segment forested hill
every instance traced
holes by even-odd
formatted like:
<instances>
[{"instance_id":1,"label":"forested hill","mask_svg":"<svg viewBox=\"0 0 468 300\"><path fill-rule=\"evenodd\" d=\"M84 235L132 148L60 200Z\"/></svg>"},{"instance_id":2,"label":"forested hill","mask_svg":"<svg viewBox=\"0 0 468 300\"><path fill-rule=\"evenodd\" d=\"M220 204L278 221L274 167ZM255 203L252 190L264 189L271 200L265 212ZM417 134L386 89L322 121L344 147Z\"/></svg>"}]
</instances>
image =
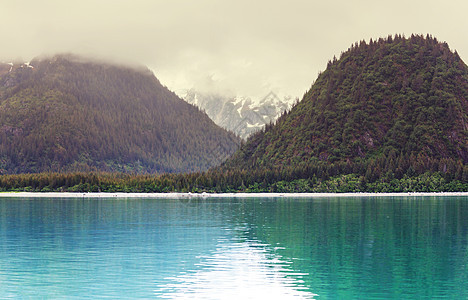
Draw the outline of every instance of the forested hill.
<instances>
[{"instance_id":1,"label":"forested hill","mask_svg":"<svg viewBox=\"0 0 468 300\"><path fill-rule=\"evenodd\" d=\"M193 106L186 103L162 85L148 69L122 66L85 59L70 55L60 55L50 58L35 59L28 64L0 64L0 173L12 173L58 171L87 171L174 172L205 170L217 164L236 150L239 139L216 125L206 115Z\"/></svg>"},{"instance_id":2,"label":"forested hill","mask_svg":"<svg viewBox=\"0 0 468 300\"><path fill-rule=\"evenodd\" d=\"M385 176L389 179L406 175L413 176L427 172L439 172L451 178L468 180L468 68L456 52L451 51L448 45L430 36L412 36L408 38L398 35L374 41L357 43L344 52L339 59L334 58L297 105L264 130L252 136L231 159L225 163L224 168L234 170L275 169L280 179L295 174L294 178L313 176L324 177L345 174L359 174L372 181Z\"/></svg>"}]
</instances>

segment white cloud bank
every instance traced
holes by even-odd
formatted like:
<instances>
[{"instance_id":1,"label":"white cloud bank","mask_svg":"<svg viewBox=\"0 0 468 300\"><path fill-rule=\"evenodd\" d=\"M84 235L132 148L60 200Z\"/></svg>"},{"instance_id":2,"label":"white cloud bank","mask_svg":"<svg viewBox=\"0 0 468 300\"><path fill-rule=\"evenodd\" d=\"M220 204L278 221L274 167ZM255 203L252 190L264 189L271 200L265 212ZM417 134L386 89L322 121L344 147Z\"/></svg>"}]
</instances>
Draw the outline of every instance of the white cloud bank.
<instances>
[{"instance_id":1,"label":"white cloud bank","mask_svg":"<svg viewBox=\"0 0 468 300\"><path fill-rule=\"evenodd\" d=\"M456 49L462 58L468 61L468 41L466 37L468 2L464 0L438 1L434 0L396 1L346 0L323 1L281 0L277 1L217 0L86 0L74 1L52 0L25 0L7 1L0 0L0 35L2 42L0 49L0 59L4 60L21 58L26 61L38 55L71 52L133 62L146 65L152 69L163 84L175 91L191 88L225 90L252 97L262 97L270 91L301 97L315 79L319 71L324 69L328 60L344 51L355 41L372 38L385 37L389 34L429 33Z\"/></svg>"}]
</instances>

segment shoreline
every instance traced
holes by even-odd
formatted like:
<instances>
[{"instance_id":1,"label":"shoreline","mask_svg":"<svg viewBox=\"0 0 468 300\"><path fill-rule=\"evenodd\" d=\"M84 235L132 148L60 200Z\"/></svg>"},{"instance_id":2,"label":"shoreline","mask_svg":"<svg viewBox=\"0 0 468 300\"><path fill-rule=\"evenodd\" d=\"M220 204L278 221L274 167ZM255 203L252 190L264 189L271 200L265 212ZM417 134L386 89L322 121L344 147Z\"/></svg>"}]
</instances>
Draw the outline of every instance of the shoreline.
<instances>
[{"instance_id":1,"label":"shoreline","mask_svg":"<svg viewBox=\"0 0 468 300\"><path fill-rule=\"evenodd\" d=\"M392 193L120 193L87 193L65 192L1 192L0 198L153 198L160 199L181 198L185 199L190 198L312 198L335 197L389 197L412 196L420 197L427 196L455 196L468 197L468 192L414 192Z\"/></svg>"}]
</instances>

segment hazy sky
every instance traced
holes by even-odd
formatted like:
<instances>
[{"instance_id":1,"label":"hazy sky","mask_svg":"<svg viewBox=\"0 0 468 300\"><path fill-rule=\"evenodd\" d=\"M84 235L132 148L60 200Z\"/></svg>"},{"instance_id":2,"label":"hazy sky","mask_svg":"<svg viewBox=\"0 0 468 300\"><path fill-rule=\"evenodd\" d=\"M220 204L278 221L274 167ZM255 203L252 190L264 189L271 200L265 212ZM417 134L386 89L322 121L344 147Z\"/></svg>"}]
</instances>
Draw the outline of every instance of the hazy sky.
<instances>
[{"instance_id":1,"label":"hazy sky","mask_svg":"<svg viewBox=\"0 0 468 300\"><path fill-rule=\"evenodd\" d=\"M2 42L0 49L0 58L4 61L20 58L27 61L38 55L71 52L134 62L148 66L164 85L177 92L194 87L202 90L213 89L259 98L271 91L301 97L334 55L338 56L357 40L383 37L392 34L430 33L442 41L446 41L452 49L456 49L464 61L468 62L468 0L394 0L390 1L368 0L311 0L307 1L295 0L282 1L268 0L165 0L0 0L0 35Z\"/></svg>"}]
</instances>

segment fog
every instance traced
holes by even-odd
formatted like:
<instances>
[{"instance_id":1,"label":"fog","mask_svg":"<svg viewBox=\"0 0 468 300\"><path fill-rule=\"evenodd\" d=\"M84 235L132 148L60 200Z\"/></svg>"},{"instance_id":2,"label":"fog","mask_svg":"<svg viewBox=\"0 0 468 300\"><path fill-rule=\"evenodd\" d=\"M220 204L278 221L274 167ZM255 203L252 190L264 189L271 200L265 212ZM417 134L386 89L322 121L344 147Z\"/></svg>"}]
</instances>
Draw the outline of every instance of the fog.
<instances>
[{"instance_id":1,"label":"fog","mask_svg":"<svg viewBox=\"0 0 468 300\"><path fill-rule=\"evenodd\" d=\"M356 41L373 39L397 33L409 36L413 33L430 34L448 43L452 50L457 50L466 63L468 56L467 19L468 2L464 0L437 1L433 0L395 1L362 0L352 1L337 0L331 1L300 0L278 1L165 0L84 0L76 1L50 0L0 0L0 35L2 42L0 49L0 59L6 62L20 59L28 61L39 55L52 55L56 53L71 53L148 66L162 83L178 93L191 88L207 91L211 90L259 98L271 91L281 95L302 96L333 56L338 55Z\"/></svg>"}]
</instances>

